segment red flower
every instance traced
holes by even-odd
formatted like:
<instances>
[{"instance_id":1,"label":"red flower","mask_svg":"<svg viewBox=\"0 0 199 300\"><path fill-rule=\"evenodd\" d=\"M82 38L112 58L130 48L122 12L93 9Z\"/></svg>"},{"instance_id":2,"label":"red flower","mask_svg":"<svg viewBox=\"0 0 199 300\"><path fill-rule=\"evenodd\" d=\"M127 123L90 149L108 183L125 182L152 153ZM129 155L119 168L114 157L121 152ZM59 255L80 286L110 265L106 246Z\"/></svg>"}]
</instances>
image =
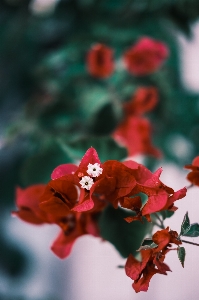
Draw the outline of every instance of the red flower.
<instances>
[{"instance_id":1,"label":"red flower","mask_svg":"<svg viewBox=\"0 0 199 300\"><path fill-rule=\"evenodd\" d=\"M132 74L137 76L141 76L148 75L158 70L164 62L167 57L168 57L169 53L169 51L167 47L164 43L157 41L147 37L143 37L134 45L128 50L125 52L124 56L124 60L127 70Z\"/></svg>"},{"instance_id":2,"label":"red flower","mask_svg":"<svg viewBox=\"0 0 199 300\"><path fill-rule=\"evenodd\" d=\"M118 205L119 199L129 194L135 186L136 182L134 176L134 171L118 161L113 160L107 161L103 164L101 164L95 148L89 148L82 159L79 167L72 166L67 164L59 166L52 172L52 180L48 184L44 194L41 199L40 208L49 213L53 211L57 211L57 214L64 213L70 210L78 212L89 211L96 212L101 211L110 201L116 209ZM77 187L79 190L79 197L77 193ZM71 172L72 174L67 174Z\"/></svg>"},{"instance_id":3,"label":"red flower","mask_svg":"<svg viewBox=\"0 0 199 300\"><path fill-rule=\"evenodd\" d=\"M197 156L197 158L196 156L192 162L193 163L189 165L185 165L186 170L187 169L189 169L192 171L187 175L187 179L194 185L199 186L199 156Z\"/></svg>"},{"instance_id":4,"label":"red flower","mask_svg":"<svg viewBox=\"0 0 199 300\"><path fill-rule=\"evenodd\" d=\"M97 189L99 194L99 188L103 184L102 190L108 185L103 181L100 175L103 171L97 152L94 148L89 148L83 157L78 167L74 165L68 164L64 164L59 166L53 171L51 176L52 180L48 184L46 191L43 196L43 203L41 203L43 210L45 202L50 204L49 208L46 206L47 211L52 207L57 203L63 207L65 207L65 210L70 210L80 212L91 210L95 211L99 211L107 205L107 204L102 198L97 196L94 189ZM77 187L79 190L79 196L77 193Z\"/></svg>"},{"instance_id":5,"label":"red flower","mask_svg":"<svg viewBox=\"0 0 199 300\"><path fill-rule=\"evenodd\" d=\"M148 119L142 117L141 115L146 112L152 110L158 101L156 89L151 87L147 88L141 87L143 88L138 88L136 92L130 101L124 104L124 119L119 125L116 129L113 134L113 138L120 144L127 147L129 157L139 153L153 155L157 157L161 157L161 152L152 145L151 140L151 136L152 130L151 125Z\"/></svg>"},{"instance_id":6,"label":"red flower","mask_svg":"<svg viewBox=\"0 0 199 300\"><path fill-rule=\"evenodd\" d=\"M165 255L171 250L175 250L177 249L170 248L172 243L178 245L182 243L178 238L178 235L176 231L169 231L168 226L167 228L157 232L153 235L152 240L157 246L152 249L140 250L142 258L141 262L136 259L130 254L127 260L125 267L126 275L130 277L134 282L132 285L136 293L143 291L147 291L149 286L150 281L153 276L158 273L160 274L167 275L167 271L170 271L170 268L164 263Z\"/></svg>"},{"instance_id":7,"label":"red flower","mask_svg":"<svg viewBox=\"0 0 199 300\"><path fill-rule=\"evenodd\" d=\"M123 201L121 201L121 205L126 208L129 208L131 205L131 210L135 211L137 215L133 217L126 218L126 222L131 222L135 220L142 220L142 216L146 217L149 222L150 220L150 214L153 213L165 210L169 210L174 211L178 208L174 206L174 202L186 196L186 188L181 189L176 192L171 188L162 183L159 179L160 175L162 171L162 168L159 168L154 174L152 173L142 165L138 165L138 168L134 175L137 182L136 186L128 196L132 196L127 199L123 199ZM135 199L131 197L141 192L145 194L149 197L146 204L142 206L141 199L137 202L135 206ZM129 167L135 168L135 166L131 161L127 161L123 163Z\"/></svg>"},{"instance_id":8,"label":"red flower","mask_svg":"<svg viewBox=\"0 0 199 300\"><path fill-rule=\"evenodd\" d=\"M136 91L131 100L125 103L124 106L124 111L127 117L128 116L139 116L154 109L158 102L158 96L157 89L153 87L138 87Z\"/></svg>"},{"instance_id":9,"label":"red flower","mask_svg":"<svg viewBox=\"0 0 199 300\"><path fill-rule=\"evenodd\" d=\"M100 78L106 78L110 76L113 72L114 68L113 54L113 50L105 45L101 44L95 44L90 50L87 55L87 67L88 71L92 76Z\"/></svg>"}]
</instances>

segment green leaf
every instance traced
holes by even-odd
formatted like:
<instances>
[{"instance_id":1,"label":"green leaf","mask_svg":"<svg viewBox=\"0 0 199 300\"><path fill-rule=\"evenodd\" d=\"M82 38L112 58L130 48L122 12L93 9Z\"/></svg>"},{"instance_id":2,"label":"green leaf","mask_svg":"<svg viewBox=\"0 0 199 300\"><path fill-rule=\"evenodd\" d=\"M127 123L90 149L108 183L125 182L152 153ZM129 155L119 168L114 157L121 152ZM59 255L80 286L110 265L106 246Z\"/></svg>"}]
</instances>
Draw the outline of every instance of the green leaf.
<instances>
[{"instance_id":1,"label":"green leaf","mask_svg":"<svg viewBox=\"0 0 199 300\"><path fill-rule=\"evenodd\" d=\"M199 225L198 223L195 223L191 224L188 231L185 231L187 232L183 234L183 236L192 237L198 237L199 235Z\"/></svg>"},{"instance_id":2,"label":"green leaf","mask_svg":"<svg viewBox=\"0 0 199 300\"><path fill-rule=\"evenodd\" d=\"M161 212L158 212L158 214L162 216L163 220L165 220L167 218L171 218L169 217L173 216L174 212L172 211L165 210Z\"/></svg>"},{"instance_id":3,"label":"green leaf","mask_svg":"<svg viewBox=\"0 0 199 300\"><path fill-rule=\"evenodd\" d=\"M188 212L187 211L184 217L183 221L181 225L181 230L180 235L184 235L189 231L190 227L190 221L188 216Z\"/></svg>"},{"instance_id":4,"label":"green leaf","mask_svg":"<svg viewBox=\"0 0 199 300\"><path fill-rule=\"evenodd\" d=\"M158 245L154 243L152 239L150 238L145 238L142 243L139 249L138 248L139 252L141 250L151 249L157 247Z\"/></svg>"},{"instance_id":5,"label":"green leaf","mask_svg":"<svg viewBox=\"0 0 199 300\"><path fill-rule=\"evenodd\" d=\"M186 254L185 249L184 247L178 247L177 251L178 257L181 263L183 268L184 268L185 254Z\"/></svg>"},{"instance_id":6,"label":"green leaf","mask_svg":"<svg viewBox=\"0 0 199 300\"><path fill-rule=\"evenodd\" d=\"M54 168L61 164L67 163L71 163L72 161L70 157L66 155L59 145L53 140L46 142L41 148L40 147L36 153L37 154L32 155L27 158L22 166L21 171L20 173L23 184L26 185L41 183L45 183L49 181L50 179L51 174Z\"/></svg>"},{"instance_id":7,"label":"green leaf","mask_svg":"<svg viewBox=\"0 0 199 300\"><path fill-rule=\"evenodd\" d=\"M125 148L118 146L118 145L112 138L108 137L84 137L86 138L81 138L68 144L66 144L63 140L59 139L59 141L60 145L66 154L66 155L70 157L74 160L78 160L82 158L85 153L91 146L95 148L98 153L100 160L103 162L107 160L121 160L127 157L127 152Z\"/></svg>"},{"instance_id":8,"label":"green leaf","mask_svg":"<svg viewBox=\"0 0 199 300\"><path fill-rule=\"evenodd\" d=\"M127 212L121 208L115 209L111 206L108 206L102 213L100 217L99 222L100 233L103 238L113 244L115 247L123 257L127 257L130 253L134 255L136 254L139 247L144 238L147 234L151 234L152 230L152 224L146 221L142 223L138 221L135 221L129 224L124 219L125 217L132 216L132 213Z\"/></svg>"}]
</instances>

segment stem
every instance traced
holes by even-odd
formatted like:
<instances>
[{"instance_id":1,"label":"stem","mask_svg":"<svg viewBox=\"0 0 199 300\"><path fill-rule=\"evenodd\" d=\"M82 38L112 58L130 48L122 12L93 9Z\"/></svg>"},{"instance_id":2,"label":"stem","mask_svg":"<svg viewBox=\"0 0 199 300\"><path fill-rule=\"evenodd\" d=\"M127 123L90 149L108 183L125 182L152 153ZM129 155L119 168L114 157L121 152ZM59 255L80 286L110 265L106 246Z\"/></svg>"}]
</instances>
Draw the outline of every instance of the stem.
<instances>
[{"instance_id":1,"label":"stem","mask_svg":"<svg viewBox=\"0 0 199 300\"><path fill-rule=\"evenodd\" d=\"M152 223L162 229L165 229L164 225L158 223L154 220L152 220Z\"/></svg>"},{"instance_id":2,"label":"stem","mask_svg":"<svg viewBox=\"0 0 199 300\"><path fill-rule=\"evenodd\" d=\"M181 240L182 242L190 244L197 246L199 246L199 244L197 243L190 242L185 240Z\"/></svg>"},{"instance_id":3,"label":"stem","mask_svg":"<svg viewBox=\"0 0 199 300\"><path fill-rule=\"evenodd\" d=\"M188 189L194 186L195 185L191 184L190 185L185 188Z\"/></svg>"},{"instance_id":4,"label":"stem","mask_svg":"<svg viewBox=\"0 0 199 300\"><path fill-rule=\"evenodd\" d=\"M154 214L159 221L160 223L160 225L156 223L156 225L163 229L165 229L165 227L163 221L157 213L154 213Z\"/></svg>"}]
</instances>

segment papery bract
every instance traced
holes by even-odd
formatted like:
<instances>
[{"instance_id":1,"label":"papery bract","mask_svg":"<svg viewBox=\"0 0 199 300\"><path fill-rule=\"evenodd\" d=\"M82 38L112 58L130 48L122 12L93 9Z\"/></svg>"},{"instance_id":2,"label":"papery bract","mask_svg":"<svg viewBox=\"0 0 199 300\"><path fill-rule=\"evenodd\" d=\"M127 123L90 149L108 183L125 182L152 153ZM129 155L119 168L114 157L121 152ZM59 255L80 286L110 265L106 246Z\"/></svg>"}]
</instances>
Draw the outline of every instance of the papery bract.
<instances>
[{"instance_id":1,"label":"papery bract","mask_svg":"<svg viewBox=\"0 0 199 300\"><path fill-rule=\"evenodd\" d=\"M149 286L150 281L153 276L158 273L160 274L167 275L167 271L171 271L168 265L164 264L165 255L171 250L177 250L170 247L172 243L178 245L182 243L178 237L178 233L175 231L170 231L168 226L167 228L156 232L152 237L153 242L158 245L150 249L145 249L140 250L142 258L142 261L138 261L138 260L134 258L132 254L130 254L127 260L125 267L126 275L130 277L134 282L132 285L136 293L143 291L147 291Z\"/></svg>"},{"instance_id":2,"label":"papery bract","mask_svg":"<svg viewBox=\"0 0 199 300\"><path fill-rule=\"evenodd\" d=\"M18 217L24 221L34 224L42 224L50 221L47 214L43 211L40 209L39 204L40 197L41 197L45 190L46 186L45 184L36 184L23 189L19 187L16 188L16 205L18 209L18 211L13 211L12 214L13 215Z\"/></svg>"},{"instance_id":3,"label":"papery bract","mask_svg":"<svg viewBox=\"0 0 199 300\"><path fill-rule=\"evenodd\" d=\"M162 65L167 58L169 54L169 51L167 45L159 41L157 41L148 37L143 37L139 39L135 45L134 45L124 53L124 62L126 67L129 72L130 73L136 76L143 76L148 75L158 70Z\"/></svg>"},{"instance_id":4,"label":"papery bract","mask_svg":"<svg viewBox=\"0 0 199 300\"><path fill-rule=\"evenodd\" d=\"M88 233L94 236L99 236L99 231L97 221L98 214L94 213L87 213L83 214L72 212L70 209L71 203L77 196L77 191L74 186L67 186L68 181L54 180L48 185L40 184L34 185L24 189L18 187L16 191L16 204L19 210L12 212L13 215L18 217L24 221L34 224L40 225L46 223L57 224L61 229L60 233L53 243L51 249L59 258L66 258L70 253L73 245L77 238ZM66 193L56 195L58 187L60 192L63 191L63 185L64 185L69 194L66 198ZM49 190L54 188L54 192Z\"/></svg>"},{"instance_id":5,"label":"papery bract","mask_svg":"<svg viewBox=\"0 0 199 300\"><path fill-rule=\"evenodd\" d=\"M105 45L101 44L96 44L92 46L87 55L87 68L89 73L93 76L99 78L105 78L109 77L112 73L114 69L113 52L113 50Z\"/></svg>"},{"instance_id":6,"label":"papery bract","mask_svg":"<svg viewBox=\"0 0 199 300\"><path fill-rule=\"evenodd\" d=\"M162 183L159 178L163 168L159 168L155 173L152 173L143 166L139 165L136 176L134 173L134 175L137 183L135 187L129 196L133 197L135 195L139 193L143 193L148 196L147 202L141 207L133 207L134 198L129 198L127 202L132 202L132 206L131 210L136 211L136 216L128 217L125 221L130 222L136 220L140 220L141 222L143 216L145 216L149 222L150 220L150 214L165 210L170 210L174 211L178 209L174 205L174 201L181 199L186 196L187 189L185 187L181 189L176 192L171 188ZM131 163L128 161L123 163L130 167ZM123 201L121 205L126 208L128 208ZM145 181L142 179L145 178ZM140 176L139 174L140 171Z\"/></svg>"}]
</instances>

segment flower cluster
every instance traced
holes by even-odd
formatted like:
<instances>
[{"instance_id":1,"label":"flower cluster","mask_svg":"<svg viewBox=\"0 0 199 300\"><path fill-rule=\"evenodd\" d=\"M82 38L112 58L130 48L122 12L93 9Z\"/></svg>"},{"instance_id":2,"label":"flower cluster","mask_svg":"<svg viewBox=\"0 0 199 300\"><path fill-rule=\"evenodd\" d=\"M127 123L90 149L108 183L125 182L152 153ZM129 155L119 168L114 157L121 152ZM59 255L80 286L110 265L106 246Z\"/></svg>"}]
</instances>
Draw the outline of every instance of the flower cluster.
<instances>
[{"instance_id":1,"label":"flower cluster","mask_svg":"<svg viewBox=\"0 0 199 300\"><path fill-rule=\"evenodd\" d=\"M64 258L68 256L76 239L80 236L86 234L90 234L94 236L99 236L99 232L97 219L101 211L109 204L116 208L120 205L128 209L136 211L137 216L129 217L125 220L129 222L136 220L142 221L143 215L150 222L150 214L158 211L170 209L175 210L173 202L185 196L186 192L185 188L175 192L170 188L164 185L159 179L161 169L155 172L154 174L142 165L132 161L127 161L122 163L115 160L110 160L101 164L97 153L94 148L89 148L78 166L71 164L64 164L59 166L54 169L51 176L52 180L47 185L34 185L23 190L19 188L17 190L16 204L19 210L12 213L25 221L35 224L40 224L44 223L57 224L61 230L59 235L53 244L51 248L55 254L61 258ZM141 199L137 194L140 192L148 196L148 201L142 208Z\"/></svg>"},{"instance_id":2,"label":"flower cluster","mask_svg":"<svg viewBox=\"0 0 199 300\"><path fill-rule=\"evenodd\" d=\"M154 274L162 274L167 275L167 271L171 271L168 265L164 264L164 260L167 253L172 250L177 250L177 248L171 248L171 244L179 245L183 243L180 240L176 231L169 230L169 226L167 228L156 232L152 237L152 241L153 243L151 247L150 246L140 250L142 258L142 261L137 261L131 253L127 260L125 267L126 275L130 277L134 282L132 286L136 293L143 291L148 291L149 283Z\"/></svg>"},{"instance_id":3,"label":"flower cluster","mask_svg":"<svg viewBox=\"0 0 199 300\"><path fill-rule=\"evenodd\" d=\"M169 53L167 46L163 43L152 39L147 37L143 37L138 40L136 44L126 51L123 56L123 60L126 68L130 74L137 76L143 76L148 75L156 71L161 67L164 62L168 57ZM95 44L89 51L87 55L87 67L88 71L92 76L100 78L106 78L113 74L114 69L113 50L109 47L103 44Z\"/></svg>"}]
</instances>

